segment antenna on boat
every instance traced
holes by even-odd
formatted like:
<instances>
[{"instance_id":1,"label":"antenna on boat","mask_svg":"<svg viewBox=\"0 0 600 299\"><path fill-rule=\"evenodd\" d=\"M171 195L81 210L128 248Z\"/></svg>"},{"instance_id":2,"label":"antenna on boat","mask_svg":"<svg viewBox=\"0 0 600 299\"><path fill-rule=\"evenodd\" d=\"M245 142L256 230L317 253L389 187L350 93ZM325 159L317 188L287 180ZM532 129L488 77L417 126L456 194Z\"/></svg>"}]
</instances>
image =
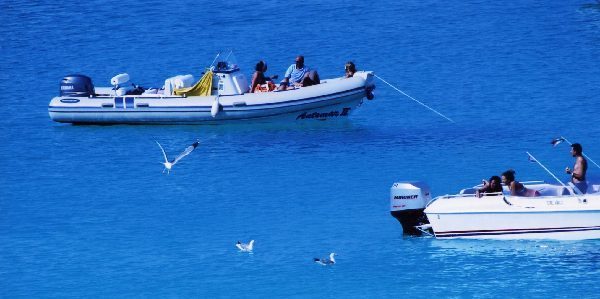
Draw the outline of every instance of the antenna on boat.
<instances>
[{"instance_id":1,"label":"antenna on boat","mask_svg":"<svg viewBox=\"0 0 600 299\"><path fill-rule=\"evenodd\" d=\"M569 140L562 136L560 138L554 139L551 143L555 146L557 145L563 141L567 142L569 145L573 145L572 144ZM599 165L595 162L588 156L584 153L582 151L582 154L585 158L591 162L599 168L600 168L600 165Z\"/></svg>"},{"instance_id":2,"label":"antenna on boat","mask_svg":"<svg viewBox=\"0 0 600 299\"><path fill-rule=\"evenodd\" d=\"M209 69L212 68L212 67L218 58L221 54L221 52L218 52L214 59L213 60L210 66L209 65Z\"/></svg>"},{"instance_id":3,"label":"antenna on boat","mask_svg":"<svg viewBox=\"0 0 600 299\"><path fill-rule=\"evenodd\" d=\"M453 123L455 123L453 120L447 117L434 109L419 101L394 86L375 74L372 74L386 84L393 88L402 94L406 96L412 100L423 106L437 114L444 118Z\"/></svg>"},{"instance_id":4,"label":"antenna on boat","mask_svg":"<svg viewBox=\"0 0 600 299\"><path fill-rule=\"evenodd\" d=\"M229 50L229 53L228 53L226 58L224 59L227 61L233 52L233 50Z\"/></svg>"},{"instance_id":5,"label":"antenna on boat","mask_svg":"<svg viewBox=\"0 0 600 299\"><path fill-rule=\"evenodd\" d=\"M564 187L568 187L559 179L547 168L532 155L528 152L525 152L528 154L529 158L530 161L535 162L539 165L555 179Z\"/></svg>"}]
</instances>

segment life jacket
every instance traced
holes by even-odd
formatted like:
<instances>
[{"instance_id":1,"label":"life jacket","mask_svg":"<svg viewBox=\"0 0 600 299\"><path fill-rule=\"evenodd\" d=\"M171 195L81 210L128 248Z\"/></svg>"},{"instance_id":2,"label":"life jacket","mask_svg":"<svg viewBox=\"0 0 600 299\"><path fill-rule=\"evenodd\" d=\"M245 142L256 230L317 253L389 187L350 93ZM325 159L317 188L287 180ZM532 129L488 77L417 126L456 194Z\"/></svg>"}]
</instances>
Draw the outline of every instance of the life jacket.
<instances>
[{"instance_id":1,"label":"life jacket","mask_svg":"<svg viewBox=\"0 0 600 299\"><path fill-rule=\"evenodd\" d=\"M256 86L254 92L269 92L275 90L276 86L275 85L272 81L267 81L267 83L265 84L260 84Z\"/></svg>"}]
</instances>

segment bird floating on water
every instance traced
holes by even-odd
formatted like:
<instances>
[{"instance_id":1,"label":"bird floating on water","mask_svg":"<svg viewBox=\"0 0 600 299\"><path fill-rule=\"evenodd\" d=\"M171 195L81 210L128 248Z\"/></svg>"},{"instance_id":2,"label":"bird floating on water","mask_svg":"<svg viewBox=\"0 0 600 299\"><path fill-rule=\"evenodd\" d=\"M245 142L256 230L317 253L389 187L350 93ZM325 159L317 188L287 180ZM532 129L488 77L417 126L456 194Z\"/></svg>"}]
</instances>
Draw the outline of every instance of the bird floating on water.
<instances>
[{"instance_id":1,"label":"bird floating on water","mask_svg":"<svg viewBox=\"0 0 600 299\"><path fill-rule=\"evenodd\" d=\"M246 244L239 241L236 244L236 246L240 251L245 252L252 252L253 248L254 240L251 240L250 242Z\"/></svg>"},{"instance_id":2,"label":"bird floating on water","mask_svg":"<svg viewBox=\"0 0 600 299\"><path fill-rule=\"evenodd\" d=\"M155 140L156 144L157 143L161 150L163 154L164 160L164 162L159 162L164 165L163 174L166 170L169 175L172 168L172 167L184 157L188 155L199 145L199 141L198 140L188 147L174 159L169 161L169 160L166 153L164 149L159 142Z\"/></svg>"},{"instance_id":3,"label":"bird floating on water","mask_svg":"<svg viewBox=\"0 0 600 299\"><path fill-rule=\"evenodd\" d=\"M332 265L336 263L334 256L337 253L330 253L329 258L313 258L314 262L320 264L324 266L328 265Z\"/></svg>"}]
</instances>

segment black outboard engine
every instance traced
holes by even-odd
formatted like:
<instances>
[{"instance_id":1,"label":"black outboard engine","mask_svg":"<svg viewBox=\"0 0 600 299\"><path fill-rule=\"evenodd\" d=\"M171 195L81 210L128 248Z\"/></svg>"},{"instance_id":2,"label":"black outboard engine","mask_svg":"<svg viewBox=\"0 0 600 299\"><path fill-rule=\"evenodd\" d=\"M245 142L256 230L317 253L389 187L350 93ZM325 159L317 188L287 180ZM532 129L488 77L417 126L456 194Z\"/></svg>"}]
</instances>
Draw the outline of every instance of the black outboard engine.
<instances>
[{"instance_id":1,"label":"black outboard engine","mask_svg":"<svg viewBox=\"0 0 600 299\"><path fill-rule=\"evenodd\" d=\"M423 212L427 204L431 200L431 196L429 186L423 182L399 182L394 183L390 191L390 209L391 215L399 221L402 225L404 234L413 235L421 235L421 231L414 227L417 226L429 223L426 216Z\"/></svg>"},{"instance_id":2,"label":"black outboard engine","mask_svg":"<svg viewBox=\"0 0 600 299\"><path fill-rule=\"evenodd\" d=\"M94 87L92 81L90 78L84 75L75 74L66 76L61 80L60 87L60 96L83 97L95 96Z\"/></svg>"}]
</instances>

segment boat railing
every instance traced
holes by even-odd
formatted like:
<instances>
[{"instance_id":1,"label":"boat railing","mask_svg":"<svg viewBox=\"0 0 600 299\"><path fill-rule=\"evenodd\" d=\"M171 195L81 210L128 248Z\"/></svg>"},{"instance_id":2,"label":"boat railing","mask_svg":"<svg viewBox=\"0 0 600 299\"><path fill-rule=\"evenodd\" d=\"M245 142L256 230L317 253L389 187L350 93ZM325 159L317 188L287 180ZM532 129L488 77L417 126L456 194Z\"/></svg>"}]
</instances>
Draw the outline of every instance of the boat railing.
<instances>
[{"instance_id":1,"label":"boat railing","mask_svg":"<svg viewBox=\"0 0 600 299\"><path fill-rule=\"evenodd\" d=\"M168 98L184 98L187 96L179 95L170 95L154 94L150 94L130 95L121 95L123 96L117 95L95 94L97 95L93 98L106 98L125 97L146 98L161 98L159 99Z\"/></svg>"},{"instance_id":2,"label":"boat railing","mask_svg":"<svg viewBox=\"0 0 600 299\"><path fill-rule=\"evenodd\" d=\"M467 197L478 197L476 193L465 193L463 194L450 194L442 195L435 198L441 197L439 198L448 198ZM501 195L505 194L502 192L488 192L490 193L481 194L482 196L480 197L489 196L494 196Z\"/></svg>"},{"instance_id":3,"label":"boat railing","mask_svg":"<svg viewBox=\"0 0 600 299\"><path fill-rule=\"evenodd\" d=\"M547 182L540 180L537 180L533 181L525 181L519 182L525 185L539 184L543 184ZM479 184L472 187L470 188L479 188L483 187L483 184ZM505 186L503 183L502 186Z\"/></svg>"},{"instance_id":4,"label":"boat railing","mask_svg":"<svg viewBox=\"0 0 600 299\"><path fill-rule=\"evenodd\" d=\"M547 184L547 182L539 180L537 181L525 181L519 183L526 185L539 184Z\"/></svg>"},{"instance_id":5,"label":"boat railing","mask_svg":"<svg viewBox=\"0 0 600 299\"><path fill-rule=\"evenodd\" d=\"M504 191L500 192L480 194L482 198L488 197L495 198L500 195L507 204L511 205L513 204L507 200L510 198L528 198L532 199L537 198L560 197L568 198L569 197L578 198L580 202L584 203L587 201L581 198L582 194L578 194L572 186L568 186L566 187L554 184L550 184L544 181L539 180L535 181L525 181L521 183L539 192L538 196L531 197L511 196L504 184ZM468 198L479 199L476 191L484 185L480 184L470 188L461 189L459 194L447 194L438 196L429 201L426 206L430 205L434 202L439 199ZM591 188L588 188L588 195L597 192L600 192L600 185L596 186L595 185Z\"/></svg>"},{"instance_id":6,"label":"boat railing","mask_svg":"<svg viewBox=\"0 0 600 299\"><path fill-rule=\"evenodd\" d=\"M460 194L448 194L437 196L427 203L427 207L428 206L434 202L439 199L462 198L475 198L480 199L480 197L478 197L476 193L466 193ZM492 192L488 193L482 194L481 198L491 196L504 196L504 192Z\"/></svg>"}]
</instances>

